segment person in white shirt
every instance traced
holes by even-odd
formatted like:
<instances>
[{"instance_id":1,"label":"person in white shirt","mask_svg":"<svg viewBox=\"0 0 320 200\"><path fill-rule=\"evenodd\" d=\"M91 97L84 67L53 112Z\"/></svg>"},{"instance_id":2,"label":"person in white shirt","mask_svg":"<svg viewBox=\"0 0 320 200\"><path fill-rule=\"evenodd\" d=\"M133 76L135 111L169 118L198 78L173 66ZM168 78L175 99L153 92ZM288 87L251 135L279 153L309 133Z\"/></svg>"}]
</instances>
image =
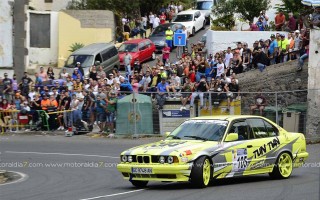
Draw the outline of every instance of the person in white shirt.
<instances>
[{"instance_id":1,"label":"person in white shirt","mask_svg":"<svg viewBox=\"0 0 320 200\"><path fill-rule=\"evenodd\" d=\"M156 14L155 17L153 21L153 29L154 29L159 26L160 22L160 20L158 16Z\"/></svg>"},{"instance_id":2,"label":"person in white shirt","mask_svg":"<svg viewBox=\"0 0 320 200\"><path fill-rule=\"evenodd\" d=\"M225 58L224 62L226 66L229 66L230 61L233 57L233 54L231 52L231 47L228 47L227 52L225 56Z\"/></svg>"},{"instance_id":3,"label":"person in white shirt","mask_svg":"<svg viewBox=\"0 0 320 200\"><path fill-rule=\"evenodd\" d=\"M142 18L142 23L145 30L147 30L147 23L148 19L147 18L147 14L145 14Z\"/></svg>"},{"instance_id":4,"label":"person in white shirt","mask_svg":"<svg viewBox=\"0 0 320 200\"><path fill-rule=\"evenodd\" d=\"M153 29L153 22L155 17L152 12L150 12L149 17L150 30L152 31Z\"/></svg>"},{"instance_id":5,"label":"person in white shirt","mask_svg":"<svg viewBox=\"0 0 320 200\"><path fill-rule=\"evenodd\" d=\"M223 62L221 57L219 57L218 60L217 69L217 73L216 78L221 78L221 76L224 72L225 66Z\"/></svg>"},{"instance_id":6,"label":"person in white shirt","mask_svg":"<svg viewBox=\"0 0 320 200\"><path fill-rule=\"evenodd\" d=\"M110 73L109 76L109 78L107 78L107 84L112 85L113 83L114 78L114 74Z\"/></svg>"}]
</instances>

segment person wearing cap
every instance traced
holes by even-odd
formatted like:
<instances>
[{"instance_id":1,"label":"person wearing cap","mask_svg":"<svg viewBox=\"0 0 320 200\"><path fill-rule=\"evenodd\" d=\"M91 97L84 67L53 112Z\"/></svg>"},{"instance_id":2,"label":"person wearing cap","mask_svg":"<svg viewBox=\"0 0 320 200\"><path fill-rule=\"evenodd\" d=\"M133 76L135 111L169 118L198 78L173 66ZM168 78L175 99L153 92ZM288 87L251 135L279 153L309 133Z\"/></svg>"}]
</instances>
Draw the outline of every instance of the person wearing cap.
<instances>
[{"instance_id":1,"label":"person wearing cap","mask_svg":"<svg viewBox=\"0 0 320 200\"><path fill-rule=\"evenodd\" d=\"M275 17L275 21L276 31L282 31L284 24L285 26L286 19L285 14L284 16L283 11L279 11L279 12Z\"/></svg>"},{"instance_id":2,"label":"person wearing cap","mask_svg":"<svg viewBox=\"0 0 320 200\"><path fill-rule=\"evenodd\" d=\"M106 125L109 130L111 134L114 133L114 124L116 116L117 102L116 92L115 91L111 91L109 97L106 98L107 107L106 108Z\"/></svg>"},{"instance_id":3,"label":"person wearing cap","mask_svg":"<svg viewBox=\"0 0 320 200\"><path fill-rule=\"evenodd\" d=\"M159 82L157 86L157 92L156 97L158 105L160 110L164 108L163 107L165 103L167 96L169 92L169 85L166 81L166 78L163 78L162 76L160 84Z\"/></svg>"},{"instance_id":4,"label":"person wearing cap","mask_svg":"<svg viewBox=\"0 0 320 200\"><path fill-rule=\"evenodd\" d=\"M160 77L163 78L167 79L168 77L166 72L163 66L162 66L158 69L160 69Z\"/></svg>"},{"instance_id":5,"label":"person wearing cap","mask_svg":"<svg viewBox=\"0 0 320 200\"><path fill-rule=\"evenodd\" d=\"M300 31L298 30L297 29L294 33L293 39L294 41L294 47L293 51L295 52L292 53L293 57L297 58L298 60L300 57L300 51L302 48L302 39L300 35Z\"/></svg>"},{"instance_id":6,"label":"person wearing cap","mask_svg":"<svg viewBox=\"0 0 320 200\"><path fill-rule=\"evenodd\" d=\"M281 34L280 35L281 39L282 40L278 41L279 51L279 62L282 63L287 61L288 54L289 50L289 41L285 36L283 33Z\"/></svg>"},{"instance_id":7,"label":"person wearing cap","mask_svg":"<svg viewBox=\"0 0 320 200\"><path fill-rule=\"evenodd\" d=\"M263 18L261 17L259 17L257 23L256 21L257 28L258 26L259 31L265 31L264 23L263 22Z\"/></svg>"},{"instance_id":8,"label":"person wearing cap","mask_svg":"<svg viewBox=\"0 0 320 200\"><path fill-rule=\"evenodd\" d=\"M275 39L275 35L273 33L270 37L271 42L270 43L268 50L268 51L270 62L271 65L276 64L276 60L278 56L278 51L279 51L278 47L278 43Z\"/></svg>"}]
</instances>

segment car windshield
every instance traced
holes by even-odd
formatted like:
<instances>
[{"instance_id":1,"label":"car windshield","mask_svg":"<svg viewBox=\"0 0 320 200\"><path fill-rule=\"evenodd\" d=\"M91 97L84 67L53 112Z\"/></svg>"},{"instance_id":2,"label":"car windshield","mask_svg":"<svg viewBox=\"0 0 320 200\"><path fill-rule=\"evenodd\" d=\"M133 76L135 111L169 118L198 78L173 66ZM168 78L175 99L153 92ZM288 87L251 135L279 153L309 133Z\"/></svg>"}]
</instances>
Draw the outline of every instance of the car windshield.
<instances>
[{"instance_id":1,"label":"car windshield","mask_svg":"<svg viewBox=\"0 0 320 200\"><path fill-rule=\"evenodd\" d=\"M90 67L93 63L93 59L95 58L91 55L71 55L68 59L66 63L66 66L64 67L70 68L74 68L77 62L80 62L82 67L84 68L86 67Z\"/></svg>"},{"instance_id":2,"label":"car windshield","mask_svg":"<svg viewBox=\"0 0 320 200\"><path fill-rule=\"evenodd\" d=\"M219 120L189 120L187 121L186 121L173 131L168 137L168 139L172 138L173 139L184 139L199 140L220 141L222 138L226 130L228 123L227 121Z\"/></svg>"},{"instance_id":3,"label":"car windshield","mask_svg":"<svg viewBox=\"0 0 320 200\"><path fill-rule=\"evenodd\" d=\"M138 48L138 44L126 43L124 43L119 47L118 52L126 52L124 51L128 50L128 52L137 52Z\"/></svg>"},{"instance_id":4,"label":"car windshield","mask_svg":"<svg viewBox=\"0 0 320 200\"><path fill-rule=\"evenodd\" d=\"M167 24L163 25L157 26L151 34L150 36L165 36L165 31L168 29L169 25L165 25Z\"/></svg>"},{"instance_id":5,"label":"car windshield","mask_svg":"<svg viewBox=\"0 0 320 200\"><path fill-rule=\"evenodd\" d=\"M193 15L191 14L185 14L183 15L182 13L181 15L177 15L175 19L172 21L177 22L184 22L193 21Z\"/></svg>"},{"instance_id":6,"label":"car windshield","mask_svg":"<svg viewBox=\"0 0 320 200\"><path fill-rule=\"evenodd\" d=\"M213 1L205 1L201 2L197 2L197 4L196 9L199 10L211 10L213 5Z\"/></svg>"}]
</instances>

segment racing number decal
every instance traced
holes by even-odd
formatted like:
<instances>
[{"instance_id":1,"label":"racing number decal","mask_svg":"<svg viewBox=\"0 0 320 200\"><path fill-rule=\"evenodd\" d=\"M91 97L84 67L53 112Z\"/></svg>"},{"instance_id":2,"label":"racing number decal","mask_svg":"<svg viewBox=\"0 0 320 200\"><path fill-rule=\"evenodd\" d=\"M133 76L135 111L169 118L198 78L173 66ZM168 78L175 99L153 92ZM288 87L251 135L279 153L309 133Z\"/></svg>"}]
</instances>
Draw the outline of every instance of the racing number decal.
<instances>
[{"instance_id":1,"label":"racing number decal","mask_svg":"<svg viewBox=\"0 0 320 200\"><path fill-rule=\"evenodd\" d=\"M244 171L248 164L247 157L247 149L236 149L232 151L233 153L233 171L237 172L238 171Z\"/></svg>"}]
</instances>

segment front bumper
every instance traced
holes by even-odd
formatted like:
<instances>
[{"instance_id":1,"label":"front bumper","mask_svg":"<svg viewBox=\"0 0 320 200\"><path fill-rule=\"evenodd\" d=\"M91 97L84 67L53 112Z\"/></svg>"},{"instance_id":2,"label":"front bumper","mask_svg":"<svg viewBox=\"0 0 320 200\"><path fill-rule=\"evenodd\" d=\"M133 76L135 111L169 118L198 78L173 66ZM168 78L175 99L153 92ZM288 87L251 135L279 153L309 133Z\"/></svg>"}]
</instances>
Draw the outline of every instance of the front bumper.
<instances>
[{"instance_id":1,"label":"front bumper","mask_svg":"<svg viewBox=\"0 0 320 200\"><path fill-rule=\"evenodd\" d=\"M191 172L192 164L143 164L121 163L117 165L117 167L118 171L122 173L123 177L127 180L156 181L167 181L182 182L189 181L190 174ZM132 174L131 171L133 167L142 168L152 168L152 174Z\"/></svg>"}]
</instances>

